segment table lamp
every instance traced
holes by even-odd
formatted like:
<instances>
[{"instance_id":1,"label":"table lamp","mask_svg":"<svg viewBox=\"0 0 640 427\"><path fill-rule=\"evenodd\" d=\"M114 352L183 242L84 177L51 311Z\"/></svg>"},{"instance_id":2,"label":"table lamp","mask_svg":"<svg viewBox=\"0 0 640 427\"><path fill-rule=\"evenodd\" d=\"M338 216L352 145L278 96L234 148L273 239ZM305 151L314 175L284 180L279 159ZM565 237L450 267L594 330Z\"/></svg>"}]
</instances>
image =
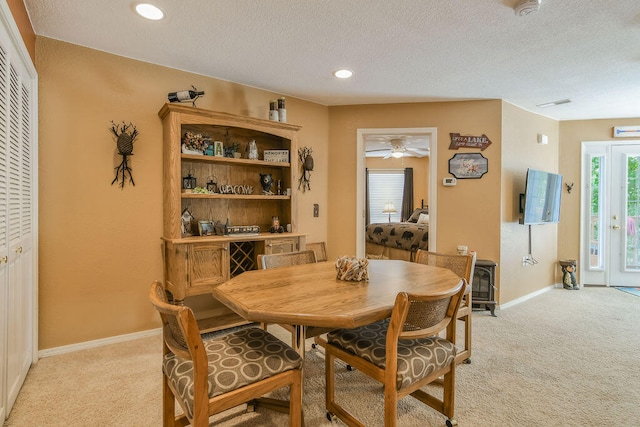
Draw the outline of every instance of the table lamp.
<instances>
[{"instance_id":1,"label":"table lamp","mask_svg":"<svg viewBox=\"0 0 640 427\"><path fill-rule=\"evenodd\" d=\"M392 202L385 203L382 213L388 213L389 215L389 222L392 222L390 221L391 217L391 213L396 213L397 211Z\"/></svg>"}]
</instances>

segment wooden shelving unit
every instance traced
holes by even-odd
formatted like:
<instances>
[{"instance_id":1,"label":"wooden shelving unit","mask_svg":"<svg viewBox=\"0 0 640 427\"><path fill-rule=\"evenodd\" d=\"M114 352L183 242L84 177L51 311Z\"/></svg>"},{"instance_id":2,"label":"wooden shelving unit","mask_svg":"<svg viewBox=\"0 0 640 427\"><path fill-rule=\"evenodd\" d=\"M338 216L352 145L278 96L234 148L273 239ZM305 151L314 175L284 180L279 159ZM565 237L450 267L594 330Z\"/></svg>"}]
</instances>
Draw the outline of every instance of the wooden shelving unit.
<instances>
[{"instance_id":1,"label":"wooden shelving unit","mask_svg":"<svg viewBox=\"0 0 640 427\"><path fill-rule=\"evenodd\" d=\"M165 104L158 113L163 123L163 233L165 285L179 304L189 297L211 294L212 289L230 278L247 270L256 269L256 254L283 252L305 249L305 235L298 232L296 194L263 194L259 174L271 174L275 182L280 181L282 190L293 188L298 167L297 156L297 136L300 126L199 109L178 104ZM187 131L208 136L213 141L221 141L226 144L237 143L242 149L252 140L256 142L260 159L264 159L264 150L289 150L289 162L278 162L187 154L181 152L182 137ZM262 232L258 235L190 236L181 232L181 216L186 207L197 220L218 221L225 223L228 218L232 225L258 225ZM207 317L202 317L196 312L201 329L205 331L223 329L245 322L215 299L212 306L206 306ZM212 194L194 193L182 189L182 178L190 175L196 178L196 186L205 187L208 180L215 180L219 188L226 185L253 188L249 194ZM281 224L291 224L292 233L272 234L268 232L273 216L278 216Z\"/></svg>"}]
</instances>

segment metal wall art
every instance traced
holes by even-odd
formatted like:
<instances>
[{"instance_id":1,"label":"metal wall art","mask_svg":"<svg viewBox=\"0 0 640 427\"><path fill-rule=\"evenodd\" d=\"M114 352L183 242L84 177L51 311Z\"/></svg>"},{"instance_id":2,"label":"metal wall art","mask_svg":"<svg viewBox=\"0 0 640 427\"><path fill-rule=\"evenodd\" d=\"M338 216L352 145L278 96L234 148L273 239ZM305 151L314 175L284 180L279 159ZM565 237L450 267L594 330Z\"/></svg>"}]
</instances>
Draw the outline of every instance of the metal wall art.
<instances>
[{"instance_id":1,"label":"metal wall art","mask_svg":"<svg viewBox=\"0 0 640 427\"><path fill-rule=\"evenodd\" d=\"M128 156L133 156L133 146L139 134L135 125L131 123L127 124L123 121L122 124L118 125L111 121L112 126L110 130L116 138L116 143L118 151L118 154L122 156L122 161L115 169L116 172L112 184L118 181L120 176L121 182L118 184L124 189L126 175L128 175L130 183L135 186L135 183L132 176L132 171L128 163Z\"/></svg>"},{"instance_id":2,"label":"metal wall art","mask_svg":"<svg viewBox=\"0 0 640 427\"><path fill-rule=\"evenodd\" d=\"M488 159L483 156L479 153L470 153L466 154L458 153L453 156L449 161L449 173L458 179L478 179L488 172Z\"/></svg>"},{"instance_id":3,"label":"metal wall art","mask_svg":"<svg viewBox=\"0 0 640 427\"><path fill-rule=\"evenodd\" d=\"M299 180L299 184L298 189L300 190L302 186L302 191L310 190L310 172L313 171L314 165L314 161L312 155L312 148L308 147L298 148L298 152L301 165L302 172Z\"/></svg>"}]
</instances>

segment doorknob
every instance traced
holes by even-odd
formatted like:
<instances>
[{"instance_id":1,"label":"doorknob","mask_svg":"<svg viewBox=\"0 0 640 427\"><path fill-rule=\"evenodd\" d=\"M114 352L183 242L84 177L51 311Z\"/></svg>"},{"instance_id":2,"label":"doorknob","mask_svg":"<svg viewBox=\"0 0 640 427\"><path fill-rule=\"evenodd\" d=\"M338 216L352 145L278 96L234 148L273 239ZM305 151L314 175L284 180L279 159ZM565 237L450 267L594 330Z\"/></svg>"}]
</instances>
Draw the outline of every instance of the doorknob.
<instances>
[{"instance_id":1,"label":"doorknob","mask_svg":"<svg viewBox=\"0 0 640 427\"><path fill-rule=\"evenodd\" d=\"M611 227L615 230L619 230L620 228L620 226L618 225L614 225Z\"/></svg>"}]
</instances>

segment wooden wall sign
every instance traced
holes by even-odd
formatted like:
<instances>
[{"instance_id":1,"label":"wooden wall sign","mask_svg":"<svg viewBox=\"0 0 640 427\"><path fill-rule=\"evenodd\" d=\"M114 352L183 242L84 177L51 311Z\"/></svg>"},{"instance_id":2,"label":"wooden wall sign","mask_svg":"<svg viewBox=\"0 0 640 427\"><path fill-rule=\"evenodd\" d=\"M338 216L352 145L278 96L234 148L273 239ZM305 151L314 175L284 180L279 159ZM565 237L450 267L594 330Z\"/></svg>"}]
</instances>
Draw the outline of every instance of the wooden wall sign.
<instances>
[{"instance_id":1,"label":"wooden wall sign","mask_svg":"<svg viewBox=\"0 0 640 427\"><path fill-rule=\"evenodd\" d=\"M480 148L483 152L491 143L490 139L484 134L480 136L461 135L458 133L450 133L451 143L448 149L456 150L462 147L471 148Z\"/></svg>"}]
</instances>

